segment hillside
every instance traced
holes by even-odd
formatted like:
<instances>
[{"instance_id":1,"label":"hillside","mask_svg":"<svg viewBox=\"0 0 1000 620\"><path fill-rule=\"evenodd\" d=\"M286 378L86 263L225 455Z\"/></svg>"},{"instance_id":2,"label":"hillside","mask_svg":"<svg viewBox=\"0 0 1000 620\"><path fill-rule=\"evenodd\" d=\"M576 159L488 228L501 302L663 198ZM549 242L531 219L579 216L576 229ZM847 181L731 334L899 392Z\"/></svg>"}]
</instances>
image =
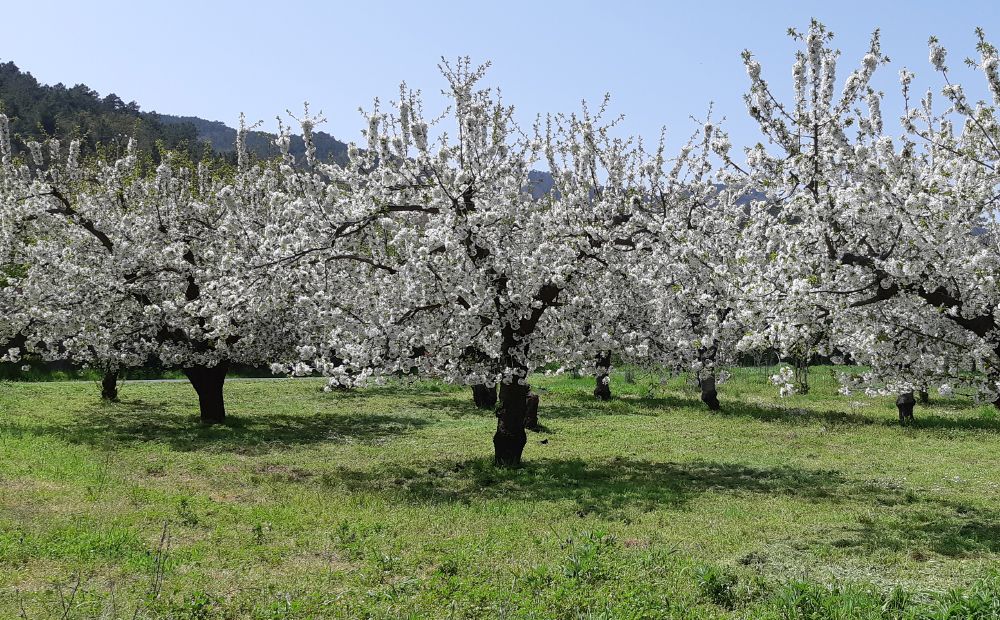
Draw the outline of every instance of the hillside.
<instances>
[{"instance_id":1,"label":"hillside","mask_svg":"<svg viewBox=\"0 0 1000 620\"><path fill-rule=\"evenodd\" d=\"M191 116L179 116L143 111L137 101L126 102L114 92L103 96L83 83L68 87L61 83L53 85L42 84L28 72L22 70L13 62L0 63L0 111L9 117L13 135L23 140L45 140L51 137L82 139L85 151L94 152L98 144L112 145L128 136L135 138L141 151L150 153L155 160L159 158L160 145L167 149L188 152L192 158L199 159L208 151L224 155L234 153L236 130L222 123ZM325 132L317 132L314 138L320 160L346 161L347 145ZM272 144L273 134L252 131L248 138L248 149L258 157L265 158L277 155L277 150ZM298 159L304 155L304 146L301 136L292 137L291 151Z\"/></svg>"},{"instance_id":2,"label":"hillside","mask_svg":"<svg viewBox=\"0 0 1000 620\"><path fill-rule=\"evenodd\" d=\"M133 136L143 151L158 155L158 142L169 149L189 150L193 154L199 154L204 148L195 126L189 123L164 124L153 114L143 112L135 101L125 102L118 95L111 93L104 96L83 84L68 87L61 83L50 85L41 84L29 73L21 70L12 62L0 63L0 111L9 117L12 133L22 140L45 140L51 137L82 139L84 151L94 152L98 144L112 145L124 136Z\"/></svg>"}]
</instances>

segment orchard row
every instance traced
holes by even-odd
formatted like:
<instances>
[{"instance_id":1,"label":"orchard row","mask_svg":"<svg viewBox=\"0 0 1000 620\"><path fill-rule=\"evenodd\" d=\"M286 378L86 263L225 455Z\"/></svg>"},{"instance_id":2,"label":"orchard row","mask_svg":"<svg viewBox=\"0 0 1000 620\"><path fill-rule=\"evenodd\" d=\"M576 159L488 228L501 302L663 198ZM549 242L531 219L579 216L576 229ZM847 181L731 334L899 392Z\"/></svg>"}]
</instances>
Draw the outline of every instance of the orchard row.
<instances>
[{"instance_id":1,"label":"orchard row","mask_svg":"<svg viewBox=\"0 0 1000 620\"><path fill-rule=\"evenodd\" d=\"M28 354L92 365L113 374L154 360L184 370L199 395L203 422L224 420L223 383L230 363L271 364L276 372L326 375L335 389L392 377L435 377L474 386L477 405L496 408L495 458L499 465L519 464L533 405L527 376L541 368L592 369L597 397L608 398L611 359L692 372L708 407L718 408L717 369L748 352L769 350L803 364L816 354L864 365L869 371L845 379L843 389L899 394L903 410L915 391L965 389L988 401L1000 401L1000 249L996 218L1000 187L1000 135L995 108L1000 102L999 53L980 32L978 65L993 101L972 103L950 76L944 48L930 40L930 89L917 94L914 74L902 71L901 135L890 137L872 77L886 61L877 33L854 70L838 76L831 34L817 22L798 34L790 98L773 91L751 52L743 54L749 80L747 111L760 127L762 143L735 154L724 128L708 118L680 152L668 152L662 136L651 142L619 135L607 99L597 108L540 116L531 127L519 126L497 90L481 86L486 69L463 59L441 65L450 105L443 113L425 113L420 93L401 87L399 101L367 111L366 144L350 146L346 165L317 161L311 138L319 119L308 112L298 120L307 150L302 162L289 155L290 129L282 126L276 142L283 155L276 161L252 161L244 146L249 127L241 122L234 166L168 155L156 165L132 146L81 154L79 142L20 143L0 115L0 250L3 262L1 339L9 362ZM797 389L794 370L776 376L784 394Z\"/></svg>"}]
</instances>

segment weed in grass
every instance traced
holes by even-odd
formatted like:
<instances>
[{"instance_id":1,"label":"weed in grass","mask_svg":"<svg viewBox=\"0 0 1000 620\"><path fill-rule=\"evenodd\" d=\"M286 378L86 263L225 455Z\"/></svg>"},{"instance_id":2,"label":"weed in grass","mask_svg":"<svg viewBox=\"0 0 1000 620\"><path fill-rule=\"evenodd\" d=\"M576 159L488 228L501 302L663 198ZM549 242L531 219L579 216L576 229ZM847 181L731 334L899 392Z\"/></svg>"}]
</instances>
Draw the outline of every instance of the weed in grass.
<instances>
[{"instance_id":1,"label":"weed in grass","mask_svg":"<svg viewBox=\"0 0 1000 620\"><path fill-rule=\"evenodd\" d=\"M578 580L585 579L592 575L598 566L598 556L602 548L613 543L603 532L583 532L579 536L567 538L560 547L568 552L562 567L564 576L572 580Z\"/></svg>"},{"instance_id":2,"label":"weed in grass","mask_svg":"<svg viewBox=\"0 0 1000 620\"><path fill-rule=\"evenodd\" d=\"M695 581L700 592L707 600L717 605L727 608L732 608L736 601L736 591L739 580L737 576L716 566L701 566L695 573Z\"/></svg>"},{"instance_id":3,"label":"weed in grass","mask_svg":"<svg viewBox=\"0 0 1000 620\"><path fill-rule=\"evenodd\" d=\"M193 527L199 525L199 518L193 506L190 498L186 497L181 497L177 506L177 514L182 524L184 525Z\"/></svg>"}]
</instances>

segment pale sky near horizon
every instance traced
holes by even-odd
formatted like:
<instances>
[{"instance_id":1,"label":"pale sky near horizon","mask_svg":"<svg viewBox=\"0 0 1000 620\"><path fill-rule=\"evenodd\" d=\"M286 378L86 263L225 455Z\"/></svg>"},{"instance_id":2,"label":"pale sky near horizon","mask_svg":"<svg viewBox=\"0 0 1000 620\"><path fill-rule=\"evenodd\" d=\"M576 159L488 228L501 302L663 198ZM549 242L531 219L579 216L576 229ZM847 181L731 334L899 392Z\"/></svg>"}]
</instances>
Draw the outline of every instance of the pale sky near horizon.
<instances>
[{"instance_id":1,"label":"pale sky near horizon","mask_svg":"<svg viewBox=\"0 0 1000 620\"><path fill-rule=\"evenodd\" d=\"M44 83L86 84L104 95L111 92L148 110L220 120L234 126L241 111L273 130L275 114L300 110L304 99L329 119L322 129L342 140L361 140L359 106L368 108L373 97L395 99L401 81L428 94L429 111L440 110L438 93L444 84L436 66L441 56L470 55L474 61L493 61L486 82L501 88L507 101L517 107L519 120L529 123L536 113L578 110L581 98L597 104L606 90L612 93L612 111L627 115L621 130L655 139L664 124L675 146L694 129L689 116L703 117L710 101L726 122L735 145L752 144L760 138L741 101L748 83L739 52L750 48L762 63L765 77L787 94L795 45L786 35L787 27L807 28L810 17L817 17L836 33L835 46L844 50L839 64L844 75L858 64L873 29L881 28L884 51L893 63L880 70L875 84L888 94L883 109L887 121L899 115L898 72L904 65L917 73L916 89L942 85L928 63L927 38L934 33L949 50L949 62L973 100L986 96L983 77L961 66L963 58L975 55L974 27L982 26L994 43L1000 43L1000 13L995 2L859 1L701 2L544 2L321 2L291 1L282 3L189 1L80 2L35 0L0 7L4 25L0 61L12 61Z\"/></svg>"}]
</instances>

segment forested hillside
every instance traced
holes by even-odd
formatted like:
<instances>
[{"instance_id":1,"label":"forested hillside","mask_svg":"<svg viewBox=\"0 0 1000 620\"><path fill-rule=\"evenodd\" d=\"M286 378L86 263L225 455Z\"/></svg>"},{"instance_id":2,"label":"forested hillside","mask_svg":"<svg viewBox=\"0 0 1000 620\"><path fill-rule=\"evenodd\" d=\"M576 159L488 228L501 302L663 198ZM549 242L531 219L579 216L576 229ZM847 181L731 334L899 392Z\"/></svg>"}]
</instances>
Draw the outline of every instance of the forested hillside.
<instances>
[{"instance_id":1,"label":"forested hillside","mask_svg":"<svg viewBox=\"0 0 1000 620\"><path fill-rule=\"evenodd\" d=\"M80 138L85 152L93 152L99 145L113 145L130 137L136 138L140 151L150 153L156 161L162 148L187 152L195 160L210 154L234 156L236 130L222 122L143 111L136 101L126 102L115 93L103 95L83 84L68 87L62 83L51 85L42 84L28 72L9 61L0 64L0 112L9 116L12 134L25 140L41 141L51 137L66 138ZM346 161L347 145L324 132L315 132L314 137L318 160ZM269 158L279 153L272 143L274 134L255 131L249 133L247 141L248 151L258 158ZM290 152L298 158L304 156L304 144L300 135L292 136Z\"/></svg>"},{"instance_id":2,"label":"forested hillside","mask_svg":"<svg viewBox=\"0 0 1000 620\"><path fill-rule=\"evenodd\" d=\"M93 152L98 144L110 145L126 136L135 137L141 150L158 155L158 142L165 148L187 150L198 155L203 149L196 127L190 123L169 124L161 122L156 115L143 112L136 101L126 102L113 92L103 96L82 83L69 88L61 83L50 85L41 84L29 73L21 70L12 62L0 63L0 111L9 117L13 135L27 139L42 140L52 137L77 137L81 139L84 150Z\"/></svg>"}]
</instances>

